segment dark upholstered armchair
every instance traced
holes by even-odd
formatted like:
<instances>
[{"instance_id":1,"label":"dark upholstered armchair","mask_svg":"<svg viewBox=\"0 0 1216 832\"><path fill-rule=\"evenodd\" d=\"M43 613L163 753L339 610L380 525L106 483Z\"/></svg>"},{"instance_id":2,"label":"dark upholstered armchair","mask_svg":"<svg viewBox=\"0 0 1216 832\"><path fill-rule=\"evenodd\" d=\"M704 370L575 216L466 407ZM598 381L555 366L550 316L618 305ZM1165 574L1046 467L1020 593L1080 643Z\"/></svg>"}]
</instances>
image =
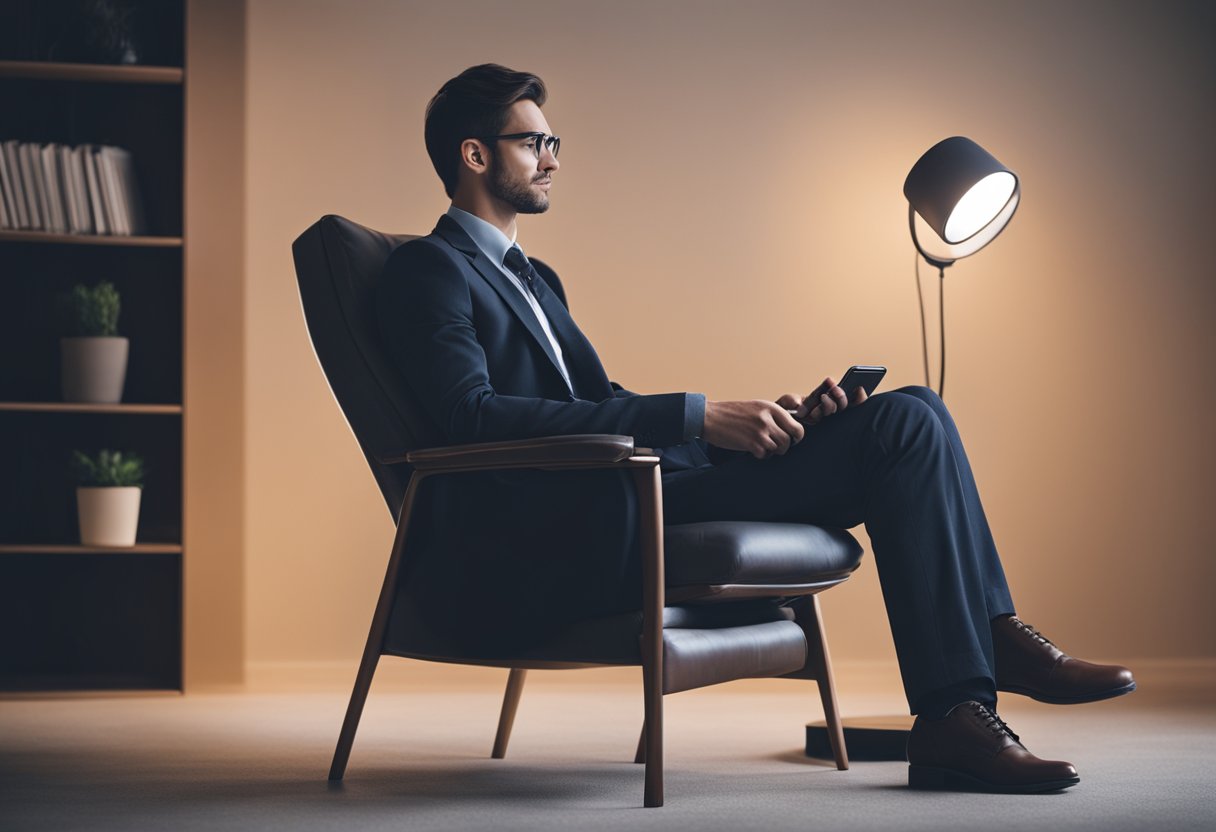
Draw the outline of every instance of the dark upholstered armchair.
<instances>
[{"instance_id":1,"label":"dark upholstered armchair","mask_svg":"<svg viewBox=\"0 0 1216 832\"><path fill-rule=\"evenodd\" d=\"M741 678L782 676L817 681L837 767L848 767L817 593L844 581L858 564L862 549L847 532L797 524L718 522L663 527L659 459L624 435L561 436L438 448L438 434L381 348L371 299L390 251L412 237L378 233L337 216L324 216L292 245L303 308L314 349L330 385L378 483L397 528L381 592L329 775L340 781L380 655L510 668L493 757L504 757L527 669L565 669L609 665L642 666L645 720L635 760L645 763L645 806L663 805L663 695ZM411 592L410 582L427 573L410 568L416 549L409 531L421 521L419 499L429 485L476 471L611 471L636 493L642 563L641 609L568 621L509 653L449 639Z\"/></svg>"}]
</instances>

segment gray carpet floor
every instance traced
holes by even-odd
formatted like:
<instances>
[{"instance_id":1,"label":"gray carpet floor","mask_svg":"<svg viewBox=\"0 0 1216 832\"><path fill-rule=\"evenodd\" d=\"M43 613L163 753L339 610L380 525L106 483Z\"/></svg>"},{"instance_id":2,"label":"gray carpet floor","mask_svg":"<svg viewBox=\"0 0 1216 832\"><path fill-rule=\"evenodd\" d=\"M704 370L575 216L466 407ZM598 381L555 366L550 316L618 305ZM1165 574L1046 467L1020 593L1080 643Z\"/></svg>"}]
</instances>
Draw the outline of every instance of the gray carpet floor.
<instances>
[{"instance_id":1,"label":"gray carpet floor","mask_svg":"<svg viewBox=\"0 0 1216 832\"><path fill-rule=\"evenodd\" d=\"M745 682L667 697L666 807L642 809L642 767L630 763L641 719L640 686L528 682L507 760L488 759L501 693L491 686L372 690L344 784L328 785L325 776L346 701L346 690L0 701L0 829L6 830L512 830L944 830L1172 830L1216 828L1216 710L1204 703L1164 703L1135 695L1108 702L1062 709L1008 696L1001 712L1036 755L1074 762L1083 778L1079 786L1049 795L1013 796L911 792L903 763L856 763L845 772L802 755L804 723L822 717L813 685L783 681ZM846 715L901 713L898 695L848 696Z\"/></svg>"}]
</instances>

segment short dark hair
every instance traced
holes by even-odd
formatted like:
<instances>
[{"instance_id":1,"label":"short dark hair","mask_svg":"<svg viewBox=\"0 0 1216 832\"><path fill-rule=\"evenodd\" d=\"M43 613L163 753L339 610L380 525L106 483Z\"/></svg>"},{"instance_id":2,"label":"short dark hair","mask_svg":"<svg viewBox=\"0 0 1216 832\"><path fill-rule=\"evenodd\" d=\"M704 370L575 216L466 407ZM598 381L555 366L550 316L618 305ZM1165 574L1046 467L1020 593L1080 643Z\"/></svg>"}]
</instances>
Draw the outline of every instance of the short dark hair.
<instances>
[{"instance_id":1,"label":"short dark hair","mask_svg":"<svg viewBox=\"0 0 1216 832\"><path fill-rule=\"evenodd\" d=\"M467 139L500 134L507 120L510 107L519 100L530 99L542 107L547 99L547 91L543 81L534 74L515 71L497 64L488 63L470 67L445 83L427 105L425 120L425 144L433 165L449 197L454 196L460 161L460 144Z\"/></svg>"}]
</instances>

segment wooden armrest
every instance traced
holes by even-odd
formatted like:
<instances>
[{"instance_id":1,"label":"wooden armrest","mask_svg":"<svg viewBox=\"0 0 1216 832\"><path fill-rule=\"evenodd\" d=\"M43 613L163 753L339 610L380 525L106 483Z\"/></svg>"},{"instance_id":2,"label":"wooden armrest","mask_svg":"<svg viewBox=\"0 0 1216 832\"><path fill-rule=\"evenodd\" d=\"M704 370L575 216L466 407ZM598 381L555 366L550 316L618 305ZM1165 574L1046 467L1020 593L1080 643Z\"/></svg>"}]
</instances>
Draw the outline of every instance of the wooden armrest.
<instances>
[{"instance_id":1,"label":"wooden armrest","mask_svg":"<svg viewBox=\"0 0 1216 832\"><path fill-rule=\"evenodd\" d=\"M501 442L469 444L426 449L409 452L404 459L418 470L462 470L467 469L544 467L548 465L609 464L633 457L635 450L633 438L621 435L589 434L541 437Z\"/></svg>"}]
</instances>

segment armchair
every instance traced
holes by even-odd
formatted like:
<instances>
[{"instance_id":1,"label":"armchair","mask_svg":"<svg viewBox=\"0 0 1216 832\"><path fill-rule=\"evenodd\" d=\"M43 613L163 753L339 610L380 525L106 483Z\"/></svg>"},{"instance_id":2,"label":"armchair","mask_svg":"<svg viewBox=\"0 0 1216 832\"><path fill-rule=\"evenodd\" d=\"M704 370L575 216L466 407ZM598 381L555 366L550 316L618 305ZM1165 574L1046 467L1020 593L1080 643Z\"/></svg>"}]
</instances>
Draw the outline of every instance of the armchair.
<instances>
[{"instance_id":1,"label":"armchair","mask_svg":"<svg viewBox=\"0 0 1216 832\"><path fill-rule=\"evenodd\" d=\"M741 678L778 676L817 681L837 768L846 770L848 764L817 593L845 581L858 564L862 549L848 533L801 524L720 522L664 526L659 458L622 435L561 436L447 447L381 348L371 302L388 253L411 237L386 235L333 215L323 217L294 241L293 250L303 309L313 347L339 405L362 450L397 526L387 570L328 777L342 779L375 669L382 654L510 669L492 757L504 758L527 670L629 665L642 667L644 722L634 761L645 764L644 806L663 805L663 695ZM443 533L421 508L429 488L459 489L472 476L525 471L556 477L581 473L622 483L628 499L636 501L636 533L642 562L640 609L596 611L581 617L556 617L529 641L505 646L477 636L454 638L448 620L418 599L418 588L431 574L418 563L443 542ZM457 580L472 589L485 577L465 572Z\"/></svg>"}]
</instances>

